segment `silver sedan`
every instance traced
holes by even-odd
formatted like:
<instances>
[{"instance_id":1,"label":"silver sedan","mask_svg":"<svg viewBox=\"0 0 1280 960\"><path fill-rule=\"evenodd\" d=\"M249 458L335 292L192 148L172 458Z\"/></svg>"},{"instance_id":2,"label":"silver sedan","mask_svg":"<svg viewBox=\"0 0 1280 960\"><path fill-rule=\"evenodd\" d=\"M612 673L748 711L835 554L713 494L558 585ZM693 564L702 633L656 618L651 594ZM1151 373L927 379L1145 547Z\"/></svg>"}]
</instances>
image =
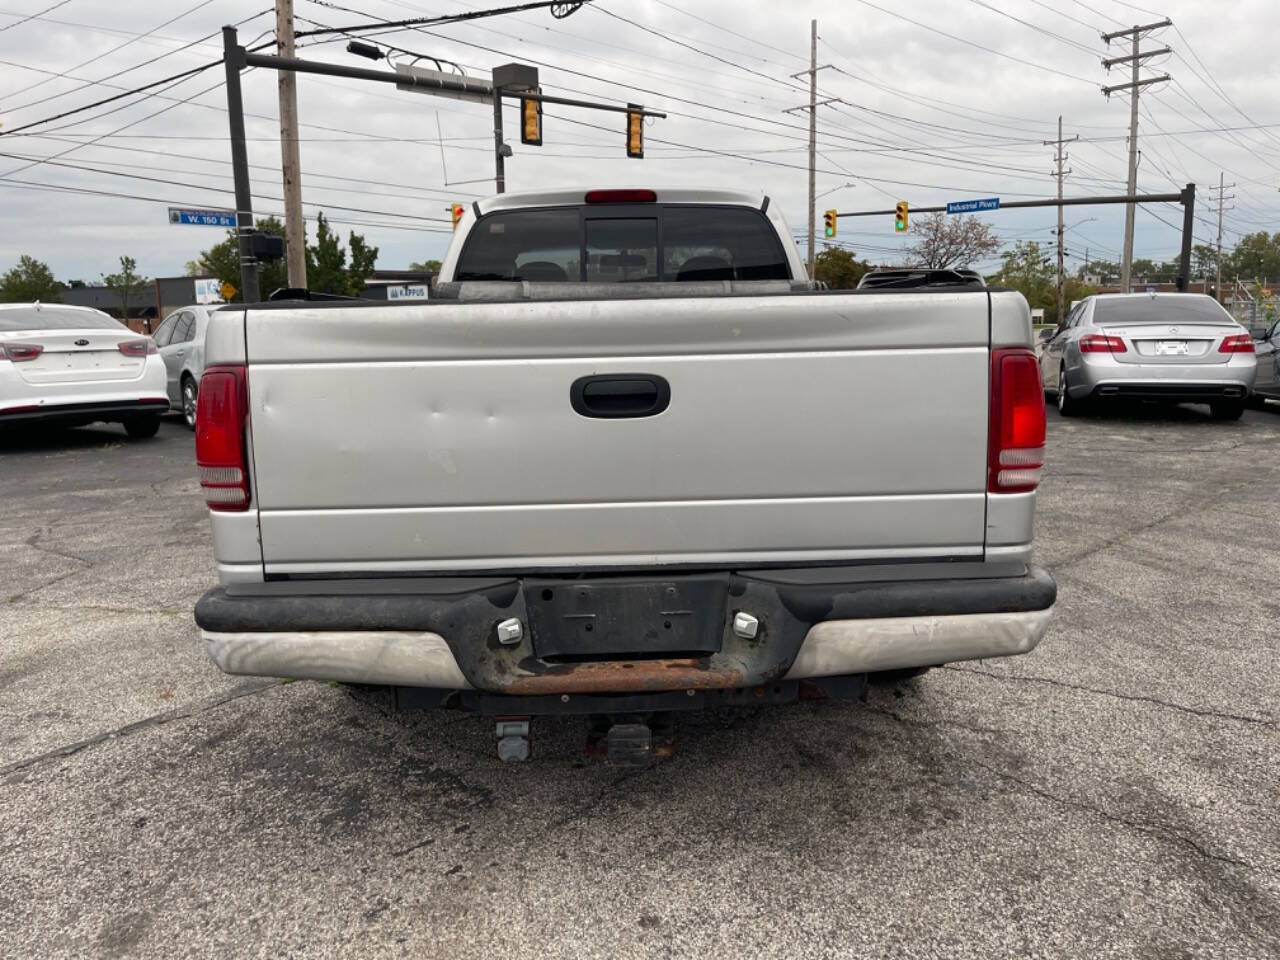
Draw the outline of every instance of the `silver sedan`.
<instances>
[{"instance_id":1,"label":"silver sedan","mask_svg":"<svg viewBox=\"0 0 1280 960\"><path fill-rule=\"evenodd\" d=\"M1045 391L1056 392L1059 411L1066 417L1083 413L1093 404L1112 398L1208 403L1215 419L1238 419L1254 385L1256 366L1255 346L1249 334L1212 298L1204 295L1145 293L1089 296L1067 315L1066 323L1044 345L1039 359Z\"/></svg>"}]
</instances>

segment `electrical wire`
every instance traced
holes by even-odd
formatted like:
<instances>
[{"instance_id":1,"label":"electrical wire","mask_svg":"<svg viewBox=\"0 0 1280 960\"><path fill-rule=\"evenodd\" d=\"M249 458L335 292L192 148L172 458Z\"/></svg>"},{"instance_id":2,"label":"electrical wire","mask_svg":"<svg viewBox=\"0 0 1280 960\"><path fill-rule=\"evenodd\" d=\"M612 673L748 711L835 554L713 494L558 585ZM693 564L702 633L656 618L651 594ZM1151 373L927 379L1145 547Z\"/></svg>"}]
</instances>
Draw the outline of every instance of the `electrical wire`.
<instances>
[{"instance_id":1,"label":"electrical wire","mask_svg":"<svg viewBox=\"0 0 1280 960\"><path fill-rule=\"evenodd\" d=\"M71 0L59 0L59 1L44 9L32 14L24 16L17 20L0 28L0 32L4 32L34 19L40 19L43 15L53 11L67 4Z\"/></svg>"}]
</instances>

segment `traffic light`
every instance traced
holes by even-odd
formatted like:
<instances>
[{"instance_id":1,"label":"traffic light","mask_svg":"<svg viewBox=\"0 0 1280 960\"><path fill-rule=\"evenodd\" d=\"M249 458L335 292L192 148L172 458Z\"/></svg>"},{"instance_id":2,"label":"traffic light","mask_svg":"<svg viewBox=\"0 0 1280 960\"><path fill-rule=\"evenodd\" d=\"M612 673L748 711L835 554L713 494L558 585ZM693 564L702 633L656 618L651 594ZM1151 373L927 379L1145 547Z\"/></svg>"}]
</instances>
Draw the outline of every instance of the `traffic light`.
<instances>
[{"instance_id":1,"label":"traffic light","mask_svg":"<svg viewBox=\"0 0 1280 960\"><path fill-rule=\"evenodd\" d=\"M450 205L449 209L452 221L452 226L455 231L464 213L465 209L462 204L456 203Z\"/></svg>"},{"instance_id":2,"label":"traffic light","mask_svg":"<svg viewBox=\"0 0 1280 960\"><path fill-rule=\"evenodd\" d=\"M905 201L901 201L896 204L895 222L895 230L902 233L908 229L908 220L909 204Z\"/></svg>"},{"instance_id":3,"label":"traffic light","mask_svg":"<svg viewBox=\"0 0 1280 960\"><path fill-rule=\"evenodd\" d=\"M828 239L835 239L837 234L837 210L830 209L824 212L824 236Z\"/></svg>"},{"instance_id":4,"label":"traffic light","mask_svg":"<svg viewBox=\"0 0 1280 960\"><path fill-rule=\"evenodd\" d=\"M542 101L522 97L520 101L521 117L521 143L529 145L542 146L542 139L541 123L542 117Z\"/></svg>"},{"instance_id":5,"label":"traffic light","mask_svg":"<svg viewBox=\"0 0 1280 960\"><path fill-rule=\"evenodd\" d=\"M643 123L644 119L641 106L634 104L628 104L626 154L630 158L643 158L644 154L643 147Z\"/></svg>"}]
</instances>

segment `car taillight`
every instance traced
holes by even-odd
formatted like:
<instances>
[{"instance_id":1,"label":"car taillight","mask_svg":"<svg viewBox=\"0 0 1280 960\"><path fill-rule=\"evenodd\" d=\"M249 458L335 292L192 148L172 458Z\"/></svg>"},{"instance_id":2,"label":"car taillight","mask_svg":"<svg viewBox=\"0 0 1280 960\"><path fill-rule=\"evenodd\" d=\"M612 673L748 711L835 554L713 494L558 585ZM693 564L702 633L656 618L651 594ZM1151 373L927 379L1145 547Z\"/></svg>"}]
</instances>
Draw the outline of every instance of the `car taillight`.
<instances>
[{"instance_id":1,"label":"car taillight","mask_svg":"<svg viewBox=\"0 0 1280 960\"><path fill-rule=\"evenodd\" d=\"M588 191L585 195L585 202L589 204L648 203L653 203L657 201L656 192L650 189L606 189Z\"/></svg>"},{"instance_id":2,"label":"car taillight","mask_svg":"<svg viewBox=\"0 0 1280 960\"><path fill-rule=\"evenodd\" d=\"M991 353L988 492L1010 493L1034 490L1041 480L1046 432L1044 399L1038 363L1033 352L1025 348L997 348Z\"/></svg>"},{"instance_id":3,"label":"car taillight","mask_svg":"<svg viewBox=\"0 0 1280 960\"><path fill-rule=\"evenodd\" d=\"M201 379L198 392L196 420L196 456L200 480L208 508L219 511L246 511L249 505L246 430L249 414L246 372L244 366L227 366L208 367Z\"/></svg>"},{"instance_id":4,"label":"car taillight","mask_svg":"<svg viewBox=\"0 0 1280 960\"><path fill-rule=\"evenodd\" d=\"M135 357L142 357L158 353L158 349L154 341L150 338L135 339L123 341L118 344L119 351L126 356Z\"/></svg>"},{"instance_id":5,"label":"car taillight","mask_svg":"<svg viewBox=\"0 0 1280 960\"><path fill-rule=\"evenodd\" d=\"M1218 353L1255 353L1256 349L1250 334L1239 334L1225 337L1219 347Z\"/></svg>"},{"instance_id":6,"label":"car taillight","mask_svg":"<svg viewBox=\"0 0 1280 960\"><path fill-rule=\"evenodd\" d=\"M1089 334L1080 338L1078 345L1081 353L1111 353L1115 354L1128 352L1124 342L1121 337L1096 334Z\"/></svg>"},{"instance_id":7,"label":"car taillight","mask_svg":"<svg viewBox=\"0 0 1280 960\"><path fill-rule=\"evenodd\" d=\"M44 347L39 344L8 342L10 343L0 343L0 359L7 359L15 363L35 360L43 353Z\"/></svg>"}]
</instances>

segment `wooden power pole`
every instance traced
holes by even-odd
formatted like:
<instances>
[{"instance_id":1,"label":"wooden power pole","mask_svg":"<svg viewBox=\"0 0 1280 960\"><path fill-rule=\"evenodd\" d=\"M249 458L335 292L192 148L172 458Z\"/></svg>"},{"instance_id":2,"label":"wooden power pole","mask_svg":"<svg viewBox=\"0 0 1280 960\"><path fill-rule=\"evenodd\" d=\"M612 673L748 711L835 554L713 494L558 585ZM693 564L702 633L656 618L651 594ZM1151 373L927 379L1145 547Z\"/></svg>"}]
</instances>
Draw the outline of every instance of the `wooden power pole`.
<instances>
[{"instance_id":1,"label":"wooden power pole","mask_svg":"<svg viewBox=\"0 0 1280 960\"><path fill-rule=\"evenodd\" d=\"M1131 55L1104 59L1103 66L1107 69L1122 63L1131 64L1131 82L1124 84L1101 87L1105 97L1116 91L1128 91L1130 96L1129 162L1127 184L1127 195L1136 195L1138 155L1137 139L1139 96L1141 87L1170 80L1169 75L1139 79L1141 62L1146 58L1172 52L1167 47L1140 51L1140 40L1150 31L1170 26L1173 22L1167 19L1158 22L1103 34L1102 39L1109 45L1112 40L1128 36L1131 40ZM1121 273L1122 292L1129 293L1136 205L1130 201L1126 206L1125 229Z\"/></svg>"},{"instance_id":2,"label":"wooden power pole","mask_svg":"<svg viewBox=\"0 0 1280 960\"><path fill-rule=\"evenodd\" d=\"M1054 145L1056 149L1056 169L1054 175L1057 181L1057 196L1059 203L1057 207L1057 275L1056 279L1057 293L1057 307L1056 324L1061 325L1064 319L1065 291L1064 256L1064 224L1062 200L1063 196L1063 184L1065 175L1072 171L1063 167L1066 156L1063 151L1064 144L1076 140L1078 136L1067 139L1063 139L1061 114L1058 118L1058 136L1056 140L1044 141L1044 145Z\"/></svg>"},{"instance_id":3,"label":"wooden power pole","mask_svg":"<svg viewBox=\"0 0 1280 960\"><path fill-rule=\"evenodd\" d=\"M305 244L305 225L302 210L296 80L296 74L291 71L278 71L279 116L281 144L283 191L285 206L285 231L288 283L291 288L307 288ZM295 57L293 0L275 0L277 48L277 56L291 59Z\"/></svg>"}]
</instances>

